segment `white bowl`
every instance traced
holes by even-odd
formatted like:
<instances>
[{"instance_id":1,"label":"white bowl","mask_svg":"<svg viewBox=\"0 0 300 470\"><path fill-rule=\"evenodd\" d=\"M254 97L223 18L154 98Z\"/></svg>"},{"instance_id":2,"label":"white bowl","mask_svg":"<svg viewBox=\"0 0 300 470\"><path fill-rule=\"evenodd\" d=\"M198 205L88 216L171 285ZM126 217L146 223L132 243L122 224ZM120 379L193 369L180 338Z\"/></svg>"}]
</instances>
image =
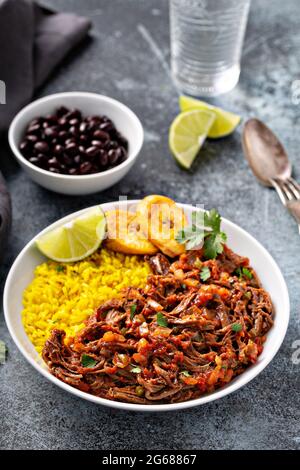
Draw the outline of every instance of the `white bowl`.
<instances>
[{"instance_id":1,"label":"white bowl","mask_svg":"<svg viewBox=\"0 0 300 470\"><path fill-rule=\"evenodd\" d=\"M141 123L135 114L125 105L111 98L98 94L83 92L67 92L50 95L32 102L20 111L13 120L9 129L9 144L14 155L22 167L32 180L44 187L55 192L71 195L80 195L89 194L107 189L122 179L132 167L142 147L144 135ZM128 139L129 145L128 158L118 166L100 173L73 176L53 173L42 169L30 163L19 151L19 145L23 137L26 128L30 121L37 117L53 113L60 106L80 109L84 115L107 115L114 123L117 129Z\"/></svg>"},{"instance_id":2,"label":"white bowl","mask_svg":"<svg viewBox=\"0 0 300 470\"><path fill-rule=\"evenodd\" d=\"M49 380L70 393L95 403L115 408L139 411L160 411L177 410L201 405L221 398L237 390L246 384L259 374L269 363L277 352L285 336L289 320L289 297L286 284L279 268L271 256L262 245L244 230L226 219L222 219L222 226L228 237L228 245L239 254L249 257L251 264L256 271L265 289L270 293L275 309L275 322L268 334L264 349L257 362L223 388L194 400L174 404L144 405L116 402L94 396L71 387L50 374L42 359L37 353L25 332L21 321L22 299L23 290L32 280L35 267L44 261L45 259L35 246L35 239L45 232L61 224L69 221L83 212L84 210L70 215L61 219L44 230L25 246L13 264L6 281L4 292L4 310L6 322L11 335L18 348L31 365L45 377ZM124 208L130 207L134 208L138 201L124 201L116 203L108 203L101 206L104 211L116 208L117 204ZM189 205L181 205L189 218L194 208Z\"/></svg>"}]
</instances>

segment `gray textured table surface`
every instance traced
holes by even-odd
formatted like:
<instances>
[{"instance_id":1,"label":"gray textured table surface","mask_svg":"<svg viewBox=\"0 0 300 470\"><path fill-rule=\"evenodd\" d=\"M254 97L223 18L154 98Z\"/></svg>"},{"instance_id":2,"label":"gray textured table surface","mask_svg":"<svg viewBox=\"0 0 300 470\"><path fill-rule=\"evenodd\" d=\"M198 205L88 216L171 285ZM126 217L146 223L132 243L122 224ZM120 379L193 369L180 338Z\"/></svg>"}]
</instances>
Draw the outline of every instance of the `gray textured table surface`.
<instances>
[{"instance_id":1,"label":"gray textured table surface","mask_svg":"<svg viewBox=\"0 0 300 470\"><path fill-rule=\"evenodd\" d=\"M90 205L116 199L121 194L135 199L150 193L162 193L185 203L204 203L206 208L217 207L222 214L242 226L264 244L278 262L288 283L291 300L291 320L287 335L278 355L262 374L241 390L217 402L186 411L163 414L140 414L112 411L78 399L64 392L38 374L24 359L13 344L5 325L2 312L0 318L0 337L7 343L9 351L7 364L0 366L0 448L30 449L291 449L300 447L299 410L299 365L292 363L293 341L300 339L299 322L299 248L300 240L295 223L280 204L275 192L257 185L242 155L240 129L230 137L218 142L208 143L192 174L185 173L177 167L168 151L167 138L169 124L177 112L177 95L170 81L168 70L169 53L168 2L163 0L53 0L43 2L54 7L84 14L93 20L92 41L67 60L42 91L42 95L60 91L83 90L103 93L124 101L139 115L145 128L145 144L140 158L131 172L121 183L106 192L86 197L66 197L48 192L32 183L16 164L6 149L1 148L1 166L12 194L14 218L8 252L0 271L1 290L9 268L23 246L41 229L62 216ZM300 78L299 48L300 44L300 8L298 0L286 0L284 9L280 0L254 0L245 42L240 83L234 91L220 98L216 102L247 117L255 115L265 120L278 134L286 146L295 168L295 176L299 178L299 107L292 101L292 82Z\"/></svg>"}]
</instances>

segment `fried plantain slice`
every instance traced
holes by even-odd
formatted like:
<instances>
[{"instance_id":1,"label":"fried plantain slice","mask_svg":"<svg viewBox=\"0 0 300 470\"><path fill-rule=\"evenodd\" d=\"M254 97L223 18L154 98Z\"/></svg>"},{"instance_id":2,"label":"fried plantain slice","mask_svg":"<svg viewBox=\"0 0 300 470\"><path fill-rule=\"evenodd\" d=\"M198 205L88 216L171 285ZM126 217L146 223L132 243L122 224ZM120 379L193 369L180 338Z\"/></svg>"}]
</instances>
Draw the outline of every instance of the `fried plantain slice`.
<instances>
[{"instance_id":1,"label":"fried plantain slice","mask_svg":"<svg viewBox=\"0 0 300 470\"><path fill-rule=\"evenodd\" d=\"M184 228L187 224L187 219L182 209L171 199L164 196L156 195L146 196L138 205L137 208L136 217L142 231L157 248L169 257L174 257L182 254L185 250L185 246L177 242L175 238L178 232Z\"/></svg>"},{"instance_id":2,"label":"fried plantain slice","mask_svg":"<svg viewBox=\"0 0 300 470\"><path fill-rule=\"evenodd\" d=\"M106 246L113 251L129 254L143 254L151 255L157 253L158 249L147 238L141 230L135 214L128 211L120 210L116 209L105 213L107 226L107 235Z\"/></svg>"}]
</instances>

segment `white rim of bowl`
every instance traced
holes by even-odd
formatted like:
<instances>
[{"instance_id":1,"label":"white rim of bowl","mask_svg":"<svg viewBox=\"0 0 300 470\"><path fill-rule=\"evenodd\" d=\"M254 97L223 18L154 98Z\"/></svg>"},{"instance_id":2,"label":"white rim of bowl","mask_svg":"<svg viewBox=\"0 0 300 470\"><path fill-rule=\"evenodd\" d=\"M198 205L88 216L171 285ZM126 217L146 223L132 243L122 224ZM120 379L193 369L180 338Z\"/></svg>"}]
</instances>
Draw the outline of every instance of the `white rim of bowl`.
<instances>
[{"instance_id":1,"label":"white rim of bowl","mask_svg":"<svg viewBox=\"0 0 300 470\"><path fill-rule=\"evenodd\" d=\"M261 362L253 365L248 368L248 376L243 380L243 374L238 376L239 382L231 382L225 387L221 388L216 391L193 400L172 404L144 405L119 402L98 397L79 390L62 382L41 366L29 355L14 333L8 314L9 309L8 304L8 287L21 257L26 250L33 245L38 236L50 230L72 216L77 217L87 210L100 205L95 205L70 214L58 220L44 229L25 245L15 260L10 270L5 283L3 298L4 312L5 321L9 331L16 345L22 354L33 367L46 378L64 390L76 396L97 404L112 408L131 411L146 412L171 411L180 410L203 405L210 402L220 399L236 391L246 385L261 373L273 359L277 353L285 337L289 322L290 314L290 303L288 289L284 278L279 267L273 258L260 242L259 242L245 230L227 219L222 217L223 221L234 229L250 238L252 242L260 248L268 259L282 284L285 309L287 313L285 320L282 324L281 335L276 339L272 354ZM141 200L128 200L119 202L114 201L109 203L100 204L101 208L105 211L107 207L117 203L123 205L136 204ZM202 210L191 205L176 203L184 209Z\"/></svg>"},{"instance_id":2,"label":"white rim of bowl","mask_svg":"<svg viewBox=\"0 0 300 470\"><path fill-rule=\"evenodd\" d=\"M64 92L48 95L32 102L20 110L11 122L8 133L8 139L10 147L16 159L21 161L25 165L39 173L51 177L59 179L80 180L87 180L99 177L99 175L112 175L128 165L129 163L134 161L140 152L144 141L144 132L143 127L139 118L130 108L119 101L113 98L103 95L97 93L73 91L74 92ZM130 146L129 149L128 158L122 163L111 169L96 173L84 175L71 175L55 173L50 172L30 163L21 153L19 150L14 137L15 128L19 120L29 111L34 108L37 104L49 101L50 103L52 99L66 96L73 97L90 97L110 103L121 109L128 114L135 123L140 133L139 141L136 151L130 154Z\"/></svg>"}]
</instances>

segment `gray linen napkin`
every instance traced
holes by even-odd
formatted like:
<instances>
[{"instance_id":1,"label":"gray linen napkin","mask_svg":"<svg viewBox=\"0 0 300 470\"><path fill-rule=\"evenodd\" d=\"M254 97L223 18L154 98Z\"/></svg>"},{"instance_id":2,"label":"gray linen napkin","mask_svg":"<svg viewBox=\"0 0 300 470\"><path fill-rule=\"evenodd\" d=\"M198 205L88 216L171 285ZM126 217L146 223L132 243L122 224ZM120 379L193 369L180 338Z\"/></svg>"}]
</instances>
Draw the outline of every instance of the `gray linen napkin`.
<instances>
[{"instance_id":1,"label":"gray linen napkin","mask_svg":"<svg viewBox=\"0 0 300 470\"><path fill-rule=\"evenodd\" d=\"M6 90L6 104L0 104L0 133L7 129L12 119L19 109L31 99L35 90L40 87L52 71L74 46L78 44L86 35L91 25L88 19L69 13L55 13L29 0L0 0L0 81L0 92L4 82Z\"/></svg>"},{"instance_id":2,"label":"gray linen napkin","mask_svg":"<svg viewBox=\"0 0 300 470\"><path fill-rule=\"evenodd\" d=\"M42 85L52 71L74 46L78 44L86 35L91 25L88 19L68 13L55 13L28 0L0 0L0 137L2 131L6 131L13 117L26 103L30 101L36 89ZM5 253L5 244L7 240L11 223L11 200L0 171L0 257Z\"/></svg>"}]
</instances>

